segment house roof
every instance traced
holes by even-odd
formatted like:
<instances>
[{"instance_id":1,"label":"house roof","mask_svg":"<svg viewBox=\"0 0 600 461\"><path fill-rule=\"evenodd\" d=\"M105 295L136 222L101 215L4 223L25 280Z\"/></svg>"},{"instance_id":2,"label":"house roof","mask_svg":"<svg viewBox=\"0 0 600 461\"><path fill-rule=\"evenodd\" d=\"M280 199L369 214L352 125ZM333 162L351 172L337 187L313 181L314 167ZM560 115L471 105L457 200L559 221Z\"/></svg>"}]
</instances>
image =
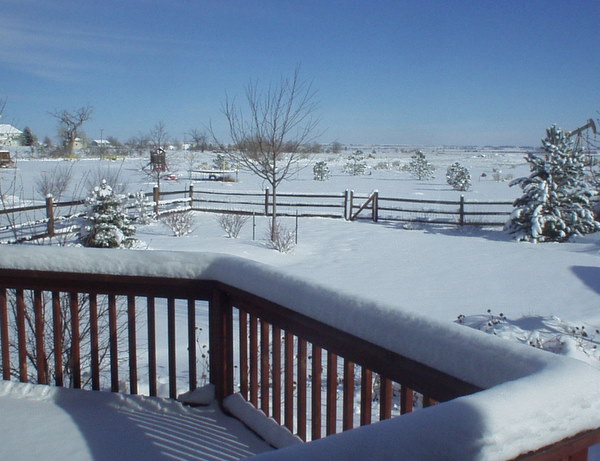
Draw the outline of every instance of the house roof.
<instances>
[{"instance_id":1,"label":"house roof","mask_svg":"<svg viewBox=\"0 0 600 461\"><path fill-rule=\"evenodd\" d=\"M23 132L22 131L9 124L0 124L0 135L19 135Z\"/></svg>"}]
</instances>

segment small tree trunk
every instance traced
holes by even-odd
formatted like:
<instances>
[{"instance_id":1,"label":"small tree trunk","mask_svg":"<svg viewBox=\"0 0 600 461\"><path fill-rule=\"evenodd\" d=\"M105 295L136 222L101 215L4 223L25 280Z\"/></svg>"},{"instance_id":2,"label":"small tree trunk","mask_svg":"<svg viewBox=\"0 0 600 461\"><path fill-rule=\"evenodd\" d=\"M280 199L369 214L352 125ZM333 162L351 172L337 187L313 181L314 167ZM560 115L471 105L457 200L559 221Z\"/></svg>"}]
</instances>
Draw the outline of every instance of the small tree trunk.
<instances>
[{"instance_id":1,"label":"small tree trunk","mask_svg":"<svg viewBox=\"0 0 600 461\"><path fill-rule=\"evenodd\" d=\"M272 206L272 210L271 231L271 241L275 241L276 237L276 230L277 208L277 201L276 186L277 185L273 184L273 192L272 197L273 195Z\"/></svg>"}]
</instances>

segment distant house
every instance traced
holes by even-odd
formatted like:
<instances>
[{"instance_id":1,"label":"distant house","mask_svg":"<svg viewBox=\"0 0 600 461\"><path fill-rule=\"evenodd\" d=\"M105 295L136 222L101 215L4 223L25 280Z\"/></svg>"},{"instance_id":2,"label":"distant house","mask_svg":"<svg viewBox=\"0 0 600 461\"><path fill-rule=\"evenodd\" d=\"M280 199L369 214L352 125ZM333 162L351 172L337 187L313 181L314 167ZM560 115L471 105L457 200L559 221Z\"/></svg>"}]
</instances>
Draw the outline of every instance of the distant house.
<instances>
[{"instance_id":1,"label":"distant house","mask_svg":"<svg viewBox=\"0 0 600 461\"><path fill-rule=\"evenodd\" d=\"M9 124L0 124L0 145L9 146L21 146L21 141L22 131L16 128Z\"/></svg>"},{"instance_id":2,"label":"distant house","mask_svg":"<svg viewBox=\"0 0 600 461\"><path fill-rule=\"evenodd\" d=\"M74 149L79 149L87 147L87 143L85 139L77 137L74 141L73 146Z\"/></svg>"},{"instance_id":3,"label":"distant house","mask_svg":"<svg viewBox=\"0 0 600 461\"><path fill-rule=\"evenodd\" d=\"M91 144L94 146L96 146L111 147L111 143L107 140L103 139L104 140L93 140Z\"/></svg>"}]
</instances>

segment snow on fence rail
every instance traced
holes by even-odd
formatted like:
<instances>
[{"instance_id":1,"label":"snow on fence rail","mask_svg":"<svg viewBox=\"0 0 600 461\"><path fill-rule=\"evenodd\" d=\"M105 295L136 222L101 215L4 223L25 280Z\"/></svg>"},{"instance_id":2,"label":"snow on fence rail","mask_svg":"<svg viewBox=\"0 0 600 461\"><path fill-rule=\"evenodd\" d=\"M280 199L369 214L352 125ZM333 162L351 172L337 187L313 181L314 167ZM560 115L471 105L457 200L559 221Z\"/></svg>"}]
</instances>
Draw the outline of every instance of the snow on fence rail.
<instances>
[{"instance_id":1,"label":"snow on fence rail","mask_svg":"<svg viewBox=\"0 0 600 461\"><path fill-rule=\"evenodd\" d=\"M307 442L259 457L278 460L385 459L586 460L588 447L600 441L600 372L582 362L506 341L458 325L424 318L392 306L346 295L242 258L210 254L18 246L5 248L0 263L0 339L3 379L101 390L104 375L111 391L140 392L139 382L148 382L148 394L157 396L161 370L167 370L168 396L176 398L183 378L186 390L193 390L201 383L198 318L208 318L209 378L220 401L236 393ZM417 391L427 410L411 412ZM162 337L166 336L166 354L156 348ZM385 420L381 424L369 425L377 419Z\"/></svg>"},{"instance_id":2,"label":"snow on fence rail","mask_svg":"<svg viewBox=\"0 0 600 461\"><path fill-rule=\"evenodd\" d=\"M314 193L277 193L277 215L285 216L339 218L349 220L362 219L439 224L487 226L503 226L512 210L512 202L468 201L462 195L458 201L397 198L381 196L377 191L370 194L357 194L350 190L339 193L324 194ZM271 215L273 208L273 194L268 188L263 191L231 191L197 190L191 185L188 189L172 191L162 191L157 187L143 196L152 199L141 206L152 208L155 215L191 210L201 212ZM75 225L83 215L81 209L86 200L55 202L50 196L44 205L0 209L0 242L18 242L56 236L65 233ZM57 208L68 208L71 212L67 215L58 217ZM136 204L130 203L125 206L134 215Z\"/></svg>"}]
</instances>

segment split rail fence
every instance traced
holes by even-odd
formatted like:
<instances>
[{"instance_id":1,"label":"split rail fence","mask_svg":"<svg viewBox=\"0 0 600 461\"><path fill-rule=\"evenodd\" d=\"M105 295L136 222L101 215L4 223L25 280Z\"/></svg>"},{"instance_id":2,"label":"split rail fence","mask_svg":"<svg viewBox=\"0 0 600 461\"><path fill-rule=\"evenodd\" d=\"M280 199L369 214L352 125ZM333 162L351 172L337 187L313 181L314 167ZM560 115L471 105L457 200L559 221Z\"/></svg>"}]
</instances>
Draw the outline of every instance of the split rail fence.
<instances>
[{"instance_id":1,"label":"split rail fence","mask_svg":"<svg viewBox=\"0 0 600 461\"><path fill-rule=\"evenodd\" d=\"M314 193L277 193L277 216L286 216L336 218L351 220L368 219L373 221L410 222L447 225L503 226L512 210L512 201L471 201L462 196L457 200L434 200L398 198L382 196L377 192L359 194L347 190L341 193L322 194ZM196 190L191 186L186 190L162 191L155 187L153 191L144 194L145 203L139 203L139 197L131 196L126 207L134 217L142 206L157 215L187 210L217 213L253 214L271 216L273 208L273 193L268 189L261 191L234 191ZM56 202L50 196L43 205L0 209L0 242L16 243L67 234L76 231L85 213L85 200Z\"/></svg>"}]
</instances>

